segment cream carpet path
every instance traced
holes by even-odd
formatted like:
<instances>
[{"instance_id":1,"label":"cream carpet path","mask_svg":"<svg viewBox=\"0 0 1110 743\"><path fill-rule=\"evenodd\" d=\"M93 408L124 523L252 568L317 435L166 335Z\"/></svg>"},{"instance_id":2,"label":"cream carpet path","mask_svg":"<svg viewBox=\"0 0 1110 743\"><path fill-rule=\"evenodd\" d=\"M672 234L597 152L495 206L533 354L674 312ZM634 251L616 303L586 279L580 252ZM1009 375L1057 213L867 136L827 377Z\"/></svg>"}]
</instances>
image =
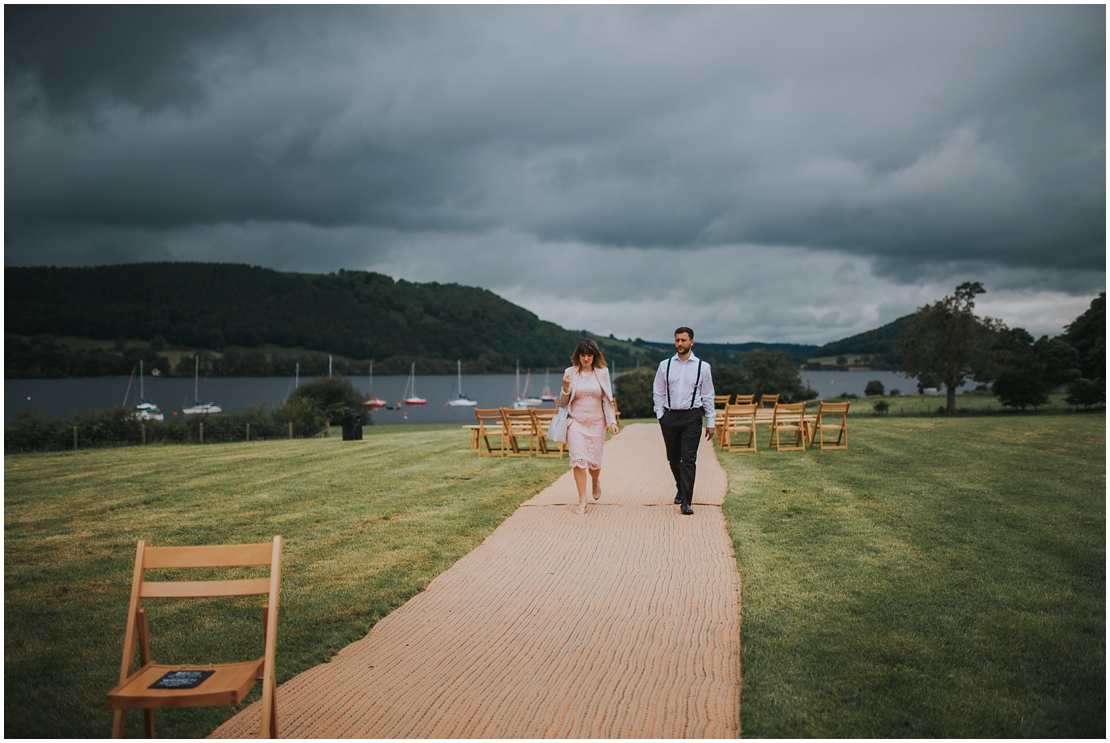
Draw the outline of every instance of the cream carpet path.
<instances>
[{"instance_id":1,"label":"cream carpet path","mask_svg":"<svg viewBox=\"0 0 1110 743\"><path fill-rule=\"evenodd\" d=\"M478 547L430 583L427 589L378 623L369 634L325 663L293 678L278 688L278 714L281 737L709 738L739 736L740 581L721 509L727 481L710 445L703 442L699 457L694 516L682 517L673 503L674 489L657 425L630 425L605 445L602 498L581 517L571 513L577 499L570 472L516 511ZM216 729L214 737L255 737L259 729L257 703Z\"/></svg>"}]
</instances>

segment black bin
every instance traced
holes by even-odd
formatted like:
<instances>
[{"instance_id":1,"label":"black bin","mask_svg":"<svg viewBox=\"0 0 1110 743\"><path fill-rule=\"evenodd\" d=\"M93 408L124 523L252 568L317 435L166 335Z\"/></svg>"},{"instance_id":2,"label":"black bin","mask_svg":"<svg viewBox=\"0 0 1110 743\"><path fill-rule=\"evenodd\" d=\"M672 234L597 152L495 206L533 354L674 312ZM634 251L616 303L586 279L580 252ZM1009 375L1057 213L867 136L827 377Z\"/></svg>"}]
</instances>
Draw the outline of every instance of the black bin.
<instances>
[{"instance_id":1,"label":"black bin","mask_svg":"<svg viewBox=\"0 0 1110 743\"><path fill-rule=\"evenodd\" d=\"M342 428L344 441L355 440L362 440L363 438L361 414L357 411L350 411L342 415Z\"/></svg>"}]
</instances>

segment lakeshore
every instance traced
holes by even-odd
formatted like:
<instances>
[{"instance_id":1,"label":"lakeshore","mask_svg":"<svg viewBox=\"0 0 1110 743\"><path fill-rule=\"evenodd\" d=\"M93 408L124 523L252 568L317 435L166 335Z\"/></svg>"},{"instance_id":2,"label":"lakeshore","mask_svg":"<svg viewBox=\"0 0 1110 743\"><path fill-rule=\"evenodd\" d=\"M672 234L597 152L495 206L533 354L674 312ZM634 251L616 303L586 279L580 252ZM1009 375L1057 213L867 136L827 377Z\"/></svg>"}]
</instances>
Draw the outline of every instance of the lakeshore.
<instances>
[{"instance_id":1,"label":"lakeshore","mask_svg":"<svg viewBox=\"0 0 1110 743\"><path fill-rule=\"evenodd\" d=\"M123 402L129 386L127 376L67 379L5 379L5 420L10 421L18 412L29 411L47 417L67 417L76 412L84 414L118 406ZM225 412L241 412L249 406L280 406L293 388L294 380L290 377L210 377L200 379L200 398L220 405ZM473 409L444 407L456 382L456 375L418 375L415 382L419 395L429 400L426 406L405 407L395 410L375 409L373 414L375 425L428 423L473 423ZM847 371L825 372L801 371L801 379L819 392L819 399L833 397L845 392L862 396L867 382L876 379L882 382L888 391L896 388L907 394L916 393L916 381L892 371ZM463 391L483 408L507 407L512 405L515 377L512 373L485 375L462 375ZM193 379L189 377L148 377L144 381L145 395L159 406L167 417L193 403ZM401 400L408 376L374 376L373 393L394 406ZM537 396L543 391L545 374L533 370L529 393ZM366 375L350 377L353 384L364 393L369 392L369 379ZM557 392L562 370L551 369L550 388ZM137 382L131 382L129 398L136 397ZM521 393L527 376L522 371ZM308 381L312 377L301 377L301 383Z\"/></svg>"}]
</instances>

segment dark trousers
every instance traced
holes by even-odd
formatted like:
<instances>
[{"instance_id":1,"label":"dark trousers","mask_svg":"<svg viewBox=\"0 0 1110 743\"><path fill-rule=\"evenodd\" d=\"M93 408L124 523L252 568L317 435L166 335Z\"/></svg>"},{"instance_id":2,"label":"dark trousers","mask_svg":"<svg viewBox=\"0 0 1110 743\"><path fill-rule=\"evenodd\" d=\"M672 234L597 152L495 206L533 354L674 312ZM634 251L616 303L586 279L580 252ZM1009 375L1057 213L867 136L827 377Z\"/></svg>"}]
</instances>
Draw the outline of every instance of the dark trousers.
<instances>
[{"instance_id":1,"label":"dark trousers","mask_svg":"<svg viewBox=\"0 0 1110 743\"><path fill-rule=\"evenodd\" d=\"M691 505L696 473L696 461L700 440L703 409L697 408L688 410L665 410L663 416L659 419L669 464L676 483L678 499L687 505Z\"/></svg>"}]
</instances>

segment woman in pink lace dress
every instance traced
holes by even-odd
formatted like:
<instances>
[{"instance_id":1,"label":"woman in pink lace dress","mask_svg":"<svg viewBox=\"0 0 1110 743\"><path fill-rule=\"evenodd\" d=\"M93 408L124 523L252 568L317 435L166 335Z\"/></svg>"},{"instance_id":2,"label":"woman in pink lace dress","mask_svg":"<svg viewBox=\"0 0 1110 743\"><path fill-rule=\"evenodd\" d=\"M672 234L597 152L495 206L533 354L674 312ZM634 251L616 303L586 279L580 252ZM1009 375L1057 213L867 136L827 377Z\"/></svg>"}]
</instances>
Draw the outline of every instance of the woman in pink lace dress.
<instances>
[{"instance_id":1,"label":"woman in pink lace dress","mask_svg":"<svg viewBox=\"0 0 1110 743\"><path fill-rule=\"evenodd\" d=\"M615 417L612 391L608 369L600 350L592 339L583 339L576 347L571 358L573 365L565 370L558 407L568 407L569 421L567 432L567 445L579 497L575 513L580 515L586 512L586 495L587 469L592 480L592 493L595 500L601 497L600 474L607 428L615 434L619 431Z\"/></svg>"}]
</instances>

